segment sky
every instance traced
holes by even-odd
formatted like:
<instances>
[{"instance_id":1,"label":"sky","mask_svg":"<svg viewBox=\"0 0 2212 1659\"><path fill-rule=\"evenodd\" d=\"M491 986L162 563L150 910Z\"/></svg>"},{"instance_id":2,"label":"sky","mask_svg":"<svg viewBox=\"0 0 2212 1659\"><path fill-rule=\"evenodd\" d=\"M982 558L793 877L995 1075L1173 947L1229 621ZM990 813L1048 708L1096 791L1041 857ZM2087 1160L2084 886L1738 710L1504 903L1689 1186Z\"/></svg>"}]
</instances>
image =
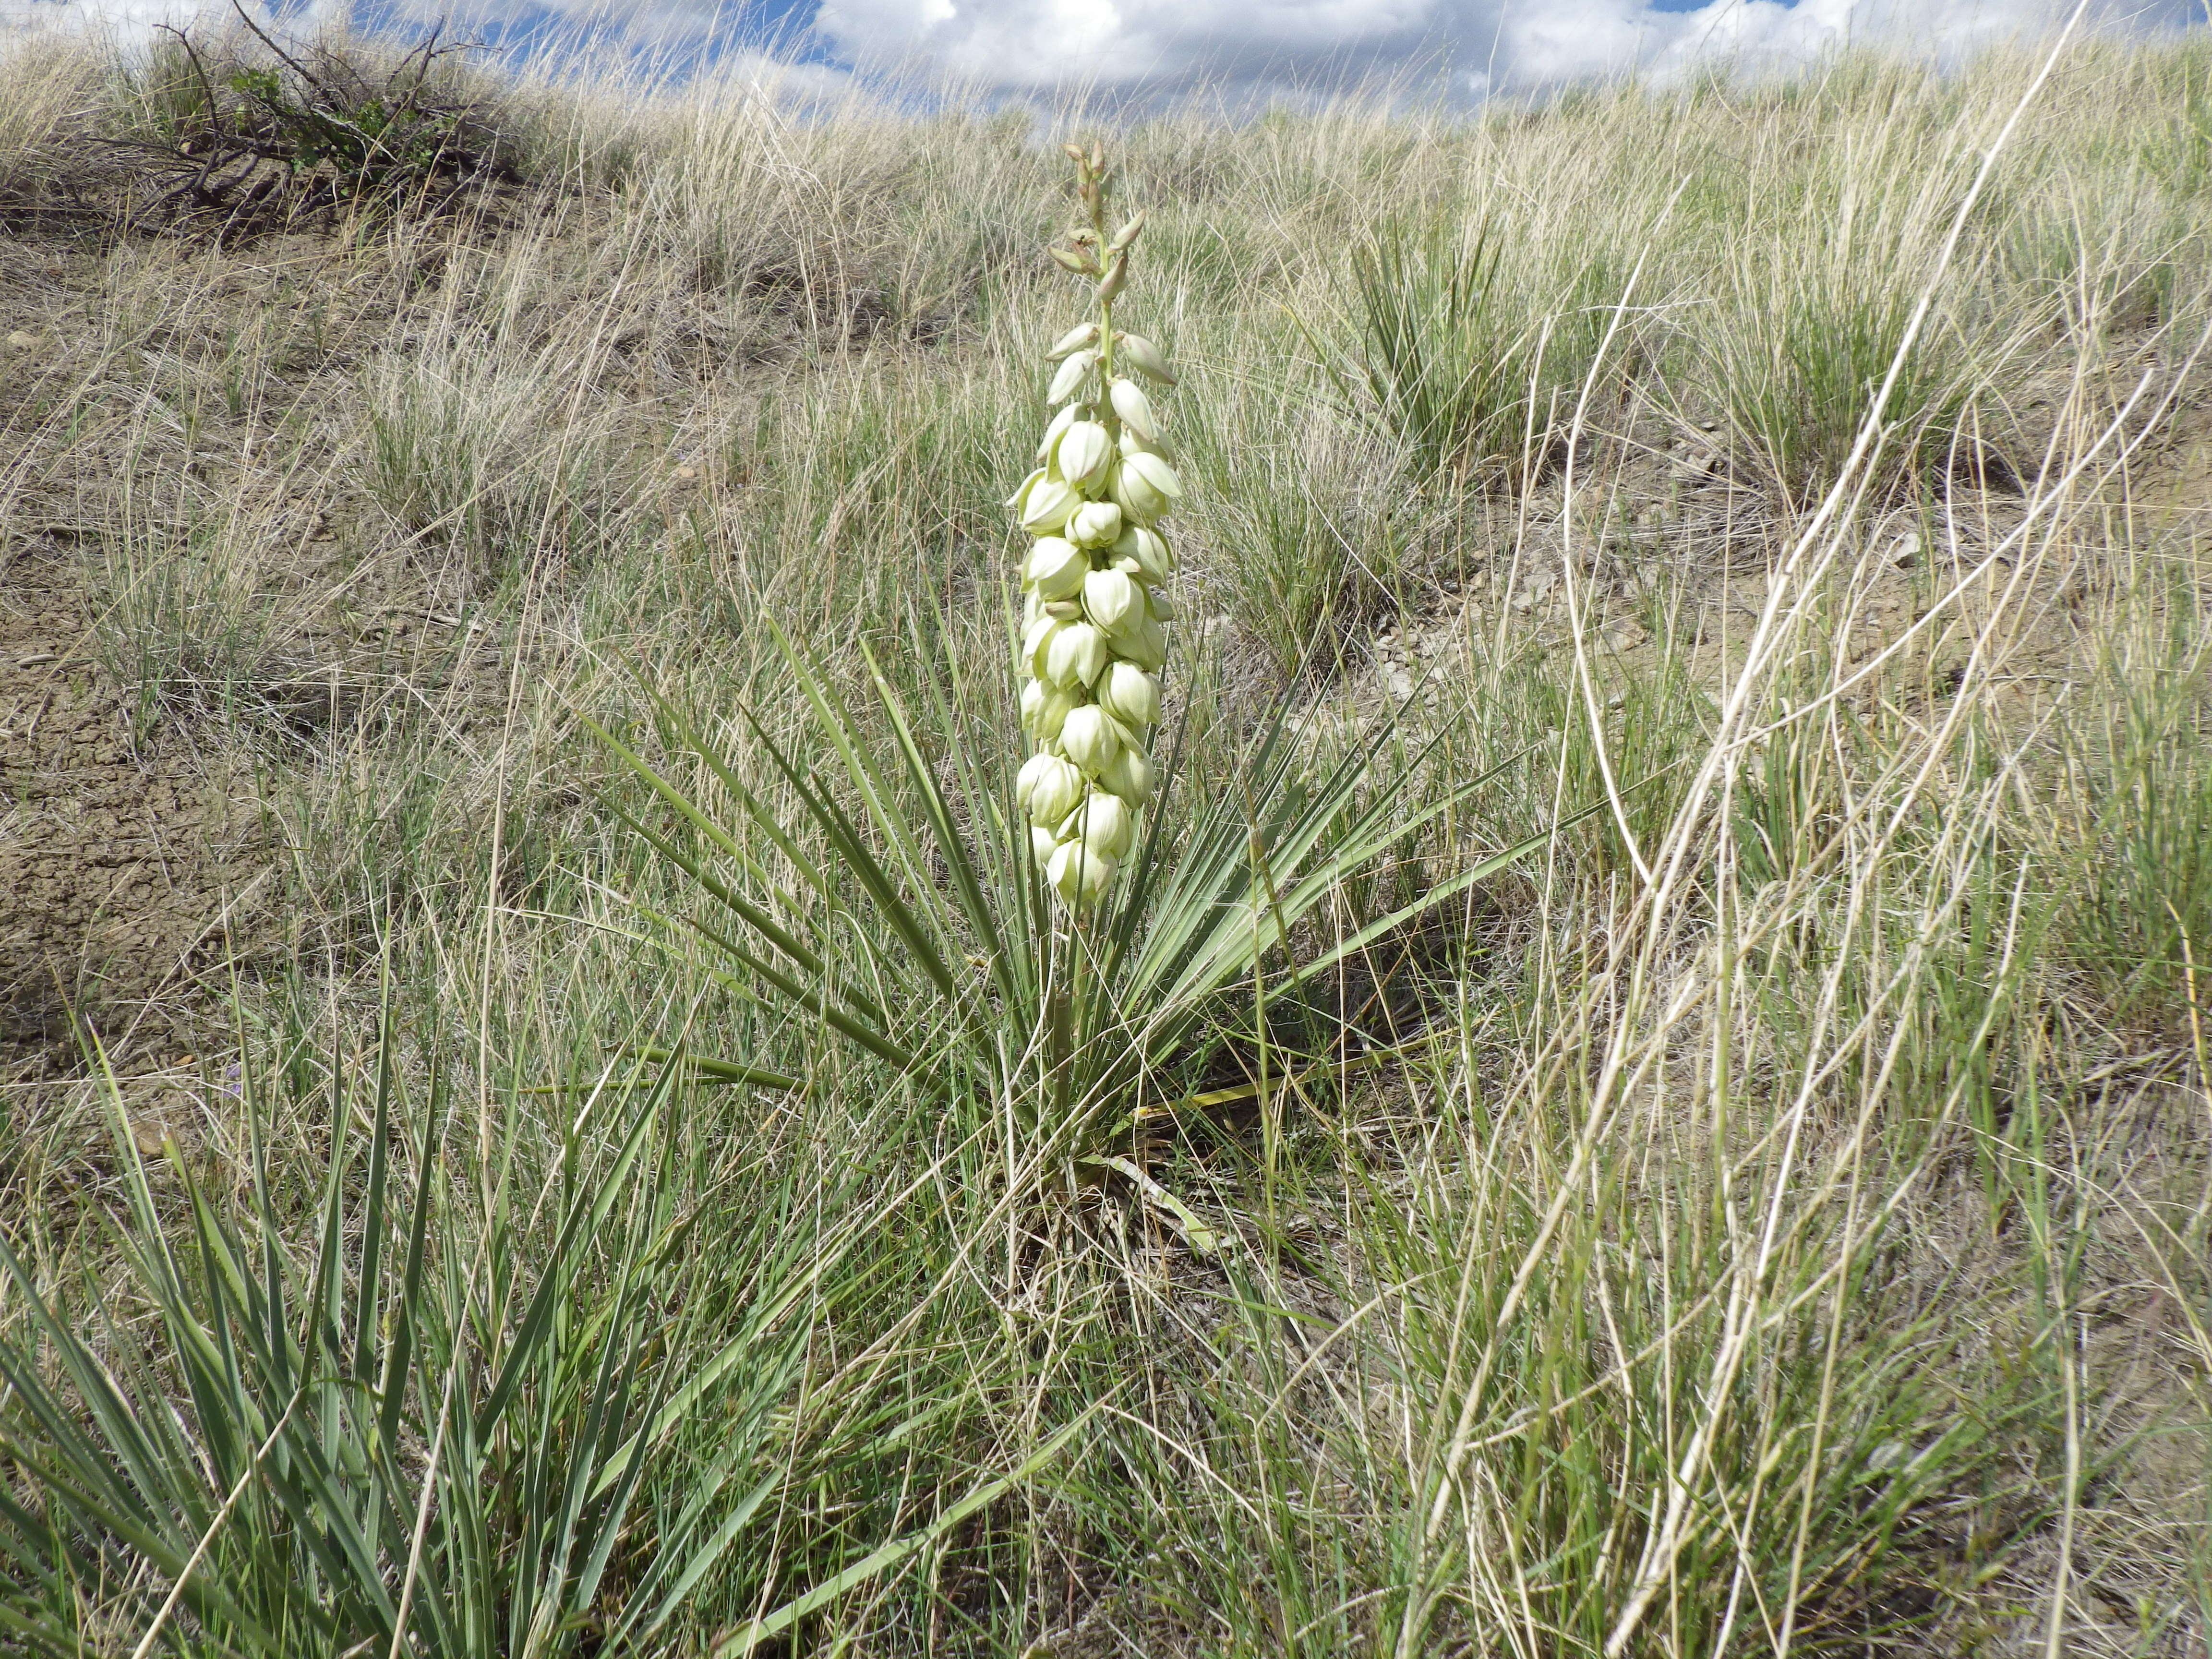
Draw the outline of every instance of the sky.
<instances>
[{"instance_id":1,"label":"sky","mask_svg":"<svg viewBox=\"0 0 2212 1659\"><path fill-rule=\"evenodd\" d=\"M1802 60L1844 44L1877 42L1952 57L2008 36L2043 34L2059 21L2072 0L820 0L811 27L842 56L857 63L909 52L998 86L1042 89L1079 72L1110 84L1322 78L1445 58L1469 92L1535 87L1635 68L1663 78L1721 55L1753 64ZM2184 0L2093 1L2106 25L2141 30L2177 26L2194 9Z\"/></svg>"},{"instance_id":2,"label":"sky","mask_svg":"<svg viewBox=\"0 0 2212 1659\"><path fill-rule=\"evenodd\" d=\"M1663 82L1720 59L1753 69L1782 68L1847 44L1878 44L1953 60L1998 40L2049 33L2075 0L257 0L284 15L327 16L343 6L369 24L422 21L465 9L472 33L514 45L586 27L686 58L754 51L765 43L820 70L921 70L989 97L1047 97L1072 88L1133 97L1169 96L1195 88L1268 98L1386 78L1434 84L1473 101L1492 93L1530 92L1632 70ZM103 15L130 29L228 0L0 0L0 22L81 23ZM2087 0L2096 26L2121 33L2154 33L2202 24L2207 0Z\"/></svg>"}]
</instances>

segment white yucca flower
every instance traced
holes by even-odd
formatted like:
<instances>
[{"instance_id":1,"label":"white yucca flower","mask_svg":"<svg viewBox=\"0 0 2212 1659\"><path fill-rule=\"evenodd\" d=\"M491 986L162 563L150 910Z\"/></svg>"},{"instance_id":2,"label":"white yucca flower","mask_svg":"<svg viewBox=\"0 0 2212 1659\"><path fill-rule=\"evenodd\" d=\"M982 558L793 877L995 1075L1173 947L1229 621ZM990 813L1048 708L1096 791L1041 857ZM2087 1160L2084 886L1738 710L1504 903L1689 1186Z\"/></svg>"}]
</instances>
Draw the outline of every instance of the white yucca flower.
<instances>
[{"instance_id":1,"label":"white yucca flower","mask_svg":"<svg viewBox=\"0 0 2212 1659\"><path fill-rule=\"evenodd\" d=\"M1056 402L1067 396L1084 383L1100 360L1101 354L1096 349L1085 349L1073 354L1063 362L1052 383L1048 393L1048 400Z\"/></svg>"},{"instance_id":2,"label":"white yucca flower","mask_svg":"<svg viewBox=\"0 0 2212 1659\"><path fill-rule=\"evenodd\" d=\"M1084 776L1074 763L1054 752L1040 752L1025 763L1017 779L1017 793L1032 822L1041 825L1057 825L1086 797Z\"/></svg>"},{"instance_id":3,"label":"white yucca flower","mask_svg":"<svg viewBox=\"0 0 2212 1659\"><path fill-rule=\"evenodd\" d=\"M1115 456L1115 445L1105 427L1098 422L1078 420L1068 425L1061 435L1054 459L1061 477L1080 488L1090 488L1103 481L1104 471Z\"/></svg>"},{"instance_id":4,"label":"white yucca flower","mask_svg":"<svg viewBox=\"0 0 2212 1659\"><path fill-rule=\"evenodd\" d=\"M1163 387L1176 384L1164 354L1151 340L1114 329L1113 309L1127 286L1141 215L1108 238L1103 156L1075 151L1079 196L1088 220L1053 257L1091 283L1098 318L1067 330L1044 356L1057 365L1046 397L1059 407L1036 451L1036 467L1009 502L1033 541L1020 566L1024 592L1022 724L1037 747L1016 784L1036 860L1051 886L1074 911L1103 899L1137 842L1139 817L1155 787L1151 736L1160 717L1160 685L1171 605L1160 587L1175 568L1171 550L1156 526L1182 496L1182 482L1157 447L1161 424L1149 396L1125 368Z\"/></svg>"},{"instance_id":5,"label":"white yucca flower","mask_svg":"<svg viewBox=\"0 0 2212 1659\"><path fill-rule=\"evenodd\" d=\"M1050 602L1070 599L1080 592L1091 568L1088 557L1073 541L1054 535L1037 538L1024 566L1024 583L1041 601Z\"/></svg>"},{"instance_id":6,"label":"white yucca flower","mask_svg":"<svg viewBox=\"0 0 2212 1659\"><path fill-rule=\"evenodd\" d=\"M1113 380L1109 391L1109 400L1115 411L1125 426L1146 444L1158 436L1158 421L1147 395L1131 380L1118 377Z\"/></svg>"},{"instance_id":7,"label":"white yucca flower","mask_svg":"<svg viewBox=\"0 0 2212 1659\"><path fill-rule=\"evenodd\" d=\"M1046 354L1048 361L1058 362L1078 351L1095 345L1101 337L1102 331L1099 324L1093 322L1078 325L1062 337Z\"/></svg>"},{"instance_id":8,"label":"white yucca flower","mask_svg":"<svg viewBox=\"0 0 2212 1659\"><path fill-rule=\"evenodd\" d=\"M1080 547L1093 550L1109 546L1119 538L1123 524L1121 508L1111 501L1086 501L1072 512L1066 523L1067 538Z\"/></svg>"},{"instance_id":9,"label":"white yucca flower","mask_svg":"<svg viewBox=\"0 0 2212 1659\"><path fill-rule=\"evenodd\" d=\"M1062 479L1042 477L1025 489L1021 507L1023 526L1034 533L1043 534L1057 531L1084 499L1076 487Z\"/></svg>"},{"instance_id":10,"label":"white yucca flower","mask_svg":"<svg viewBox=\"0 0 2212 1659\"><path fill-rule=\"evenodd\" d=\"M1167 386L1173 386L1177 383L1163 353L1149 340L1140 336L1125 333L1115 337L1117 357L1154 380Z\"/></svg>"},{"instance_id":11,"label":"white yucca flower","mask_svg":"<svg viewBox=\"0 0 2212 1659\"><path fill-rule=\"evenodd\" d=\"M1035 453L1034 463L1041 471L1053 456L1055 442L1080 414L1080 406L1070 403L1060 410L1047 428Z\"/></svg>"}]
</instances>

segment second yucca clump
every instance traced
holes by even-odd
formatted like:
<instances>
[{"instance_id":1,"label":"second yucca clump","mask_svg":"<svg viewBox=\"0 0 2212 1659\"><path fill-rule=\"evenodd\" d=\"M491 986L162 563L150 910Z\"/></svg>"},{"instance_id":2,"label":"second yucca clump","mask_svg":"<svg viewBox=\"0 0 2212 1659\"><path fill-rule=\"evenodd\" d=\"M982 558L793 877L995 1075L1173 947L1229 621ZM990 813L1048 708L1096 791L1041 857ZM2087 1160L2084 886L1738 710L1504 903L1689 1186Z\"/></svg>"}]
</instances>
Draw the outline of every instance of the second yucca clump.
<instances>
[{"instance_id":1,"label":"second yucca clump","mask_svg":"<svg viewBox=\"0 0 2212 1659\"><path fill-rule=\"evenodd\" d=\"M1009 502L1033 540L1023 562L1022 722L1036 746L1016 784L1038 861L1052 887L1073 909L1097 903L1109 890L1139 832L1139 818L1154 788L1150 735L1158 719L1170 601L1160 587L1174 568L1171 550L1156 527L1182 493L1175 471L1156 447L1159 422L1144 388L1125 368L1163 386L1176 384L1163 354L1147 339L1114 329L1113 304L1125 286L1141 213L1108 240L1104 223L1110 178L1102 149L1068 148L1086 221L1052 257L1070 271L1093 281L1099 317L1066 333L1048 356L1060 363L1047 398L1060 406L1047 428L1032 471Z\"/></svg>"}]
</instances>

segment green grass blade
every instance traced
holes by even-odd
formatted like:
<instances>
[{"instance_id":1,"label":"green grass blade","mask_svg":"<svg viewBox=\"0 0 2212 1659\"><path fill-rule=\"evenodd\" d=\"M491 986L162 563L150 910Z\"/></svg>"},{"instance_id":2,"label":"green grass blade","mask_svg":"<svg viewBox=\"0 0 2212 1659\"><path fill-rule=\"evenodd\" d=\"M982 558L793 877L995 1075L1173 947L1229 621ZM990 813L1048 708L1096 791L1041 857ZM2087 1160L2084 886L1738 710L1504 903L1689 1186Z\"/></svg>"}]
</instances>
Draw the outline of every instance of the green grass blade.
<instances>
[{"instance_id":1,"label":"green grass blade","mask_svg":"<svg viewBox=\"0 0 2212 1659\"><path fill-rule=\"evenodd\" d=\"M746 1654L854 1588L904 1562L1044 1467L1099 1413L1105 1401L1096 1402L1012 1470L973 1491L923 1528L883 1546L823 1583L718 1640L711 1650L716 1657L733 1651Z\"/></svg>"}]
</instances>

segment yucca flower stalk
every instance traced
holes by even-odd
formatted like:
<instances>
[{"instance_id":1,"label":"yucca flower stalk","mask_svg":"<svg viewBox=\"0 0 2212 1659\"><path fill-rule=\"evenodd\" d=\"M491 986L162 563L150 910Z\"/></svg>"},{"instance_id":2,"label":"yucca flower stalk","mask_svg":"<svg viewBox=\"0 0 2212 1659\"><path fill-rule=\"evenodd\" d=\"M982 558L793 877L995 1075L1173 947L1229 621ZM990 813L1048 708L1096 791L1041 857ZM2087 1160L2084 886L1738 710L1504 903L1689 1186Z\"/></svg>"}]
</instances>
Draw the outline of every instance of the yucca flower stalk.
<instances>
[{"instance_id":1,"label":"yucca flower stalk","mask_svg":"<svg viewBox=\"0 0 2212 1659\"><path fill-rule=\"evenodd\" d=\"M1155 786L1151 735L1158 718L1171 602L1159 588L1174 568L1173 553L1158 526L1182 495L1181 480L1158 446L1160 422L1143 385L1121 368L1164 387L1176 384L1164 354L1152 342L1115 328L1115 303L1125 289L1144 220L1140 213L1106 236L1112 173L1097 144L1088 154L1071 144L1084 222L1051 257L1091 285L1098 315L1067 331L1046 356L1057 364L1047 401L1063 404L1048 423L1031 471L1007 502L1032 540L1020 564L1024 625L1018 657L1022 724L1036 747L1015 786L1038 868L1070 911L1090 910L1107 894L1133 845Z\"/></svg>"}]
</instances>

